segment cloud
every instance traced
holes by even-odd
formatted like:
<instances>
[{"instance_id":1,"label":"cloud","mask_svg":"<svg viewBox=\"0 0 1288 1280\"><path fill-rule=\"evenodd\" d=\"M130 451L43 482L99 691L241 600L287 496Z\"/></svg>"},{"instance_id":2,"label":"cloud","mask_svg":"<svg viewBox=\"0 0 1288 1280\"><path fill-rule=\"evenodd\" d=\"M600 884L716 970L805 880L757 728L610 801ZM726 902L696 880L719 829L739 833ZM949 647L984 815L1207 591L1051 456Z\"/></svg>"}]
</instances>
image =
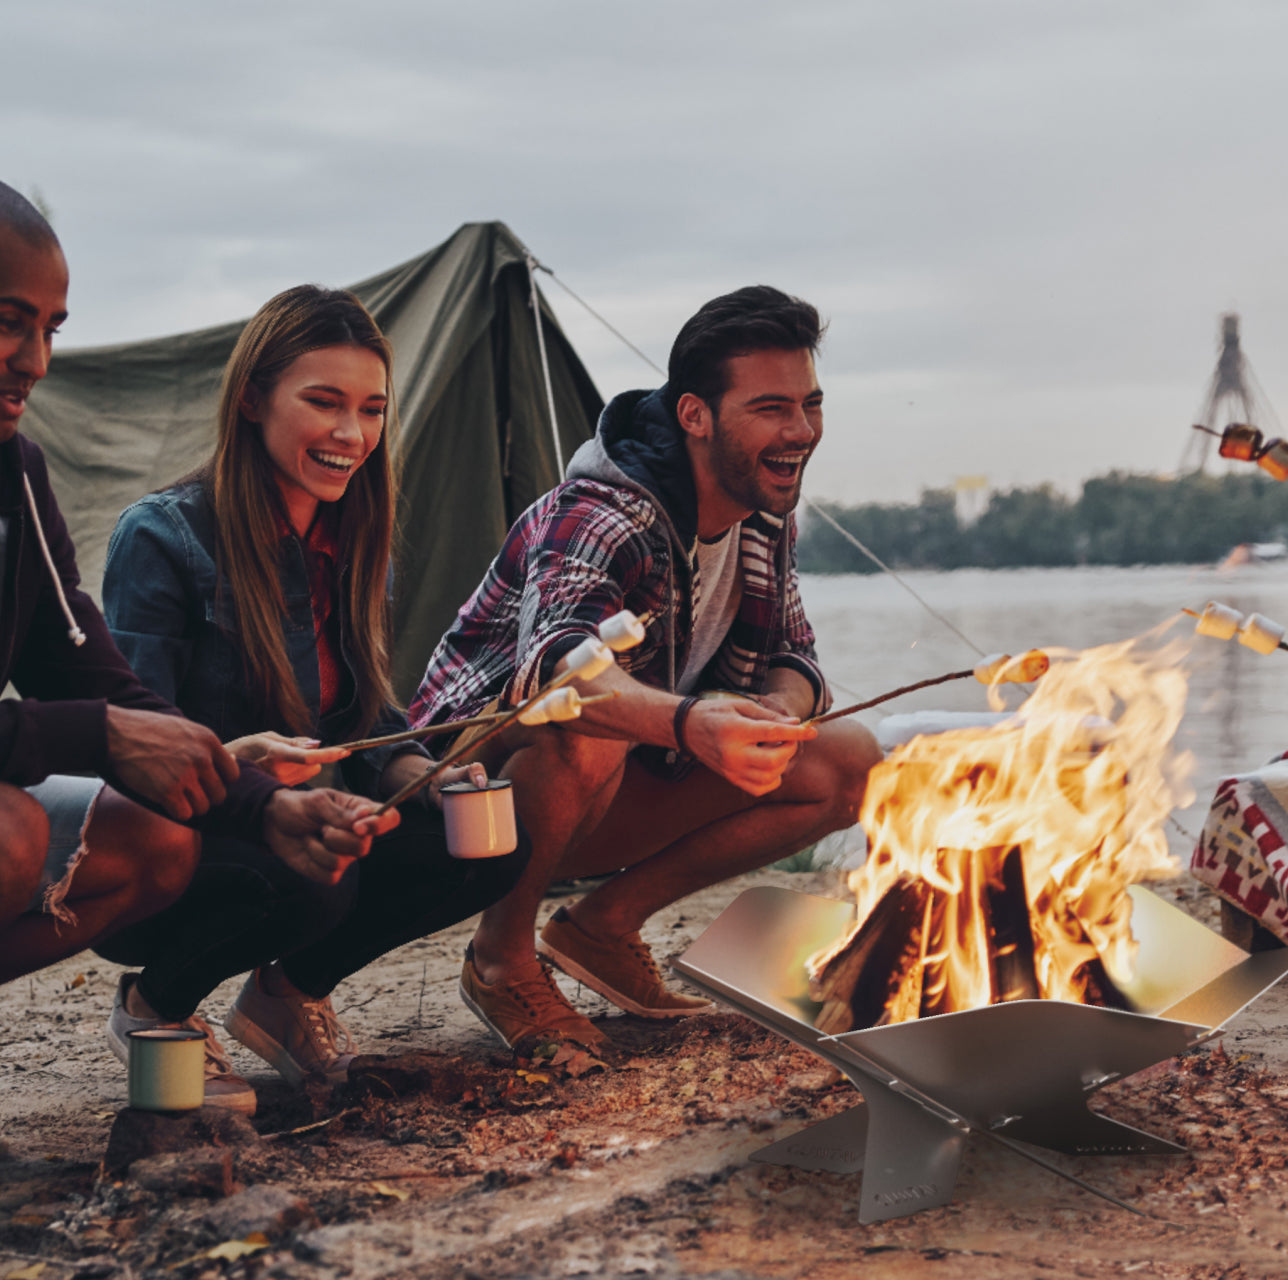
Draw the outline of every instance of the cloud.
<instances>
[{"instance_id":1,"label":"cloud","mask_svg":"<svg viewBox=\"0 0 1288 1280\"><path fill-rule=\"evenodd\" d=\"M778 3L666 0L631 6L524 0L468 5L225 2L201 7L140 0L52 0L5 14L6 46L22 52L8 67L3 177L49 198L73 264L71 343L125 340L233 319L299 279L350 282L425 250L466 220L499 218L660 363L682 319L713 293L761 279L814 299L833 319L826 355L830 418L852 422L862 443L828 469L829 496L873 499L974 472L1068 485L1107 466L1172 467L1209 373L1217 313L1242 308L1249 352L1272 402L1288 403L1288 378L1272 361L1288 344L1280 248L1281 59L1288 14L1272 2L1219 6L1187 0L1035 5L1026 0ZM553 289L551 295L605 392L654 377ZM908 400L918 405L915 458L903 438Z\"/></svg>"}]
</instances>

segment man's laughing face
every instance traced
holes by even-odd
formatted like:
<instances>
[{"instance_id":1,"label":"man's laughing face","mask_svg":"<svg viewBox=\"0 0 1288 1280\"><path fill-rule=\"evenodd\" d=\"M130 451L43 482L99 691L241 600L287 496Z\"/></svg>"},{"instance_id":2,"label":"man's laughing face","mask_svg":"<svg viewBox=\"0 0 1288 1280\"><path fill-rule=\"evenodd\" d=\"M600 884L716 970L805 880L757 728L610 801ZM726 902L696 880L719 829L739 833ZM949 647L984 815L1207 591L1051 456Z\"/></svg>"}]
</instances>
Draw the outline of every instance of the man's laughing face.
<instances>
[{"instance_id":1,"label":"man's laughing face","mask_svg":"<svg viewBox=\"0 0 1288 1280\"><path fill-rule=\"evenodd\" d=\"M805 465L822 436L822 397L810 351L766 350L730 358L727 365L728 386L712 419L710 461L718 486L730 500L748 511L758 510L781 516L793 510L798 504Z\"/></svg>"}]
</instances>

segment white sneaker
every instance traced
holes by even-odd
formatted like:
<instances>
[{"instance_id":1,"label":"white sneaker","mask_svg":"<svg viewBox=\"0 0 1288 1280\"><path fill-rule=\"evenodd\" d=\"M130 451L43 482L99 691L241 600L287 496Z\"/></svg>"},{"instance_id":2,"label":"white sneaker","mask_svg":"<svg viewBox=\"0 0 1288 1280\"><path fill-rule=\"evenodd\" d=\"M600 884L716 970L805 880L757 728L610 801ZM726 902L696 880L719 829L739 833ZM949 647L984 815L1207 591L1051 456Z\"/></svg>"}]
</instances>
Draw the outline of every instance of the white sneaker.
<instances>
[{"instance_id":1,"label":"white sneaker","mask_svg":"<svg viewBox=\"0 0 1288 1280\"><path fill-rule=\"evenodd\" d=\"M179 1028L199 1031L205 1037L205 1074L204 1105L221 1107L250 1115L256 1111L256 1096L248 1082L234 1073L229 1056L217 1040L212 1029L204 1019L193 1015L180 1022L169 1022L159 1018L136 1017L128 1012L125 1003L128 992L137 980L138 974L126 973L121 976L107 1025L109 1047L122 1064L127 1065L129 1059L128 1032L158 1028Z\"/></svg>"},{"instance_id":2,"label":"white sneaker","mask_svg":"<svg viewBox=\"0 0 1288 1280\"><path fill-rule=\"evenodd\" d=\"M229 1034L277 1069L283 1077L298 1088L307 1077L323 1077L332 1085L347 1080L348 1066L356 1055L352 1038L336 1016L329 997L312 998L299 993L283 996L272 995L264 989L258 970L250 974L223 1024Z\"/></svg>"}]
</instances>

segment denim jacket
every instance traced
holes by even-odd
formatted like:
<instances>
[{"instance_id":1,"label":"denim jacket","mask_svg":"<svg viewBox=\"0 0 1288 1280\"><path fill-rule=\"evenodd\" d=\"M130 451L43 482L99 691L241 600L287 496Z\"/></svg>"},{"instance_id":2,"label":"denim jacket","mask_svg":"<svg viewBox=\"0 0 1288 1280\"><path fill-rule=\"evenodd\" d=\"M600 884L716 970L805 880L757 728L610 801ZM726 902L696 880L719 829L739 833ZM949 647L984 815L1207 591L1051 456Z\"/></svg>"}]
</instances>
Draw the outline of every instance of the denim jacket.
<instances>
[{"instance_id":1,"label":"denim jacket","mask_svg":"<svg viewBox=\"0 0 1288 1280\"><path fill-rule=\"evenodd\" d=\"M191 481L143 498L122 512L110 541L103 585L104 611L116 643L144 683L226 741L269 729L291 734L285 723L267 723L248 696L243 650L238 640L228 581L217 582L215 516L206 488L200 481ZM282 543L281 583L285 609L282 624L287 653L297 684L313 716L312 735L327 743L355 736L358 713L352 660L347 643L351 622L343 603L340 621L340 658L347 672L347 704L320 718L320 685L308 567L303 542L293 534ZM355 793L376 798L378 777L394 755L410 751L425 753L414 743L359 752L339 765L345 785ZM405 715L390 705L380 714L369 737L405 730Z\"/></svg>"}]
</instances>

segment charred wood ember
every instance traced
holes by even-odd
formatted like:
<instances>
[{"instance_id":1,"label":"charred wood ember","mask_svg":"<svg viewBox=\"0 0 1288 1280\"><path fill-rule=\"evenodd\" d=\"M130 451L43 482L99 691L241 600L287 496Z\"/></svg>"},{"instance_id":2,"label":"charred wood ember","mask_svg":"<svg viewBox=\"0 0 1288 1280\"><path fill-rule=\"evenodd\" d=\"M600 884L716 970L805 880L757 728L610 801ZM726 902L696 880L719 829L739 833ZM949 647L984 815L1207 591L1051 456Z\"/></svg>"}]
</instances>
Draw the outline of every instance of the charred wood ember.
<instances>
[{"instance_id":1,"label":"charred wood ember","mask_svg":"<svg viewBox=\"0 0 1288 1280\"><path fill-rule=\"evenodd\" d=\"M991 928L992 987L995 1003L1039 997L1040 993L1035 966L1035 949L1030 923L1021 849L1014 845L1006 854L1001 865L1001 884L985 886L985 894Z\"/></svg>"},{"instance_id":2,"label":"charred wood ember","mask_svg":"<svg viewBox=\"0 0 1288 1280\"><path fill-rule=\"evenodd\" d=\"M1131 1005L1127 998L1110 978L1100 958L1096 957L1079 968L1078 975L1085 980L1084 1003L1099 1006L1126 1011L1131 1009Z\"/></svg>"},{"instance_id":3,"label":"charred wood ember","mask_svg":"<svg viewBox=\"0 0 1288 1280\"><path fill-rule=\"evenodd\" d=\"M842 949L811 978L811 996L824 1005L815 1020L815 1028L827 1035L875 1025L899 990L901 974L911 968L921 969L921 939L929 893L925 886L909 878L900 879L884 896Z\"/></svg>"}]
</instances>

